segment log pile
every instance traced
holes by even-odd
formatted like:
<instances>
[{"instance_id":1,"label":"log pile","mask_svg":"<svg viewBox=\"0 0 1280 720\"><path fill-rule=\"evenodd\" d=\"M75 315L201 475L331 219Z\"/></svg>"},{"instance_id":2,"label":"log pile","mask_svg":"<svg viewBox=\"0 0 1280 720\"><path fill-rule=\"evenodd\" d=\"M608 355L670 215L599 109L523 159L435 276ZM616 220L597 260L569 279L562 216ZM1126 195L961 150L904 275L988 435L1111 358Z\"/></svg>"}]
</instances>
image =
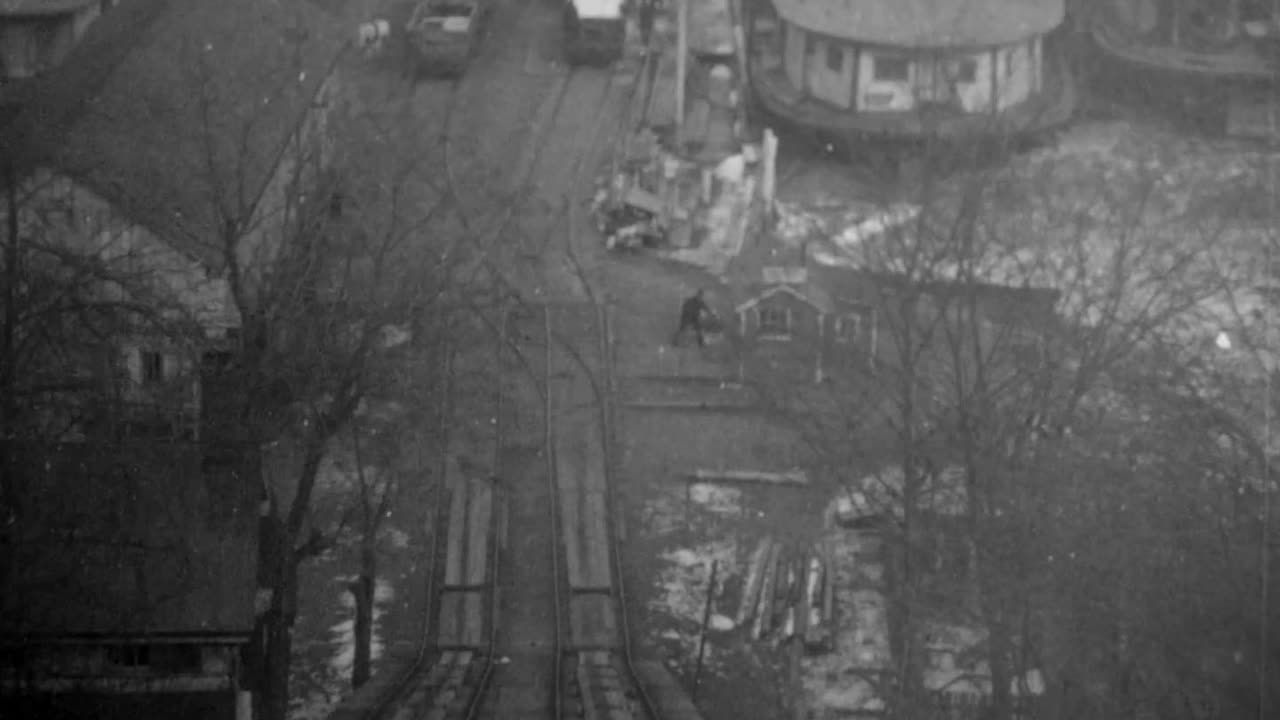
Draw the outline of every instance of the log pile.
<instances>
[{"instance_id":1,"label":"log pile","mask_svg":"<svg viewBox=\"0 0 1280 720\"><path fill-rule=\"evenodd\" d=\"M831 555L829 543L824 542L813 549L792 547L771 538L764 538L757 546L751 558L736 619L738 627L749 627L752 639L780 644L792 639L800 639L809 653L829 652L832 648L834 608L834 593L831 580Z\"/></svg>"}]
</instances>

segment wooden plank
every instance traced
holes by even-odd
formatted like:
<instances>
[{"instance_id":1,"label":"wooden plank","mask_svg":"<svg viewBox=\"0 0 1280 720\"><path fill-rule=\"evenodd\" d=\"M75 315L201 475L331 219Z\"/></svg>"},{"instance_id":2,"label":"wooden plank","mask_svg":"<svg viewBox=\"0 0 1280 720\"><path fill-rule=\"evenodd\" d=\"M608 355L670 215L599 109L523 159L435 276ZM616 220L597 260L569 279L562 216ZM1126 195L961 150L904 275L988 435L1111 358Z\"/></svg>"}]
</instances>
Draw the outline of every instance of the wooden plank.
<instances>
[{"instance_id":1,"label":"wooden plank","mask_svg":"<svg viewBox=\"0 0 1280 720\"><path fill-rule=\"evenodd\" d=\"M700 720L701 716L697 708L687 694L671 675L669 671L658 662L650 661L643 661L635 663L636 679L645 689L656 705L656 714L664 720Z\"/></svg>"},{"instance_id":2,"label":"wooden plank","mask_svg":"<svg viewBox=\"0 0 1280 720\"><path fill-rule=\"evenodd\" d=\"M764 566L773 542L771 538L766 537L761 539L751 557L747 576L741 601L735 622L737 626L741 626L753 616L757 604L764 575Z\"/></svg>"},{"instance_id":3,"label":"wooden plank","mask_svg":"<svg viewBox=\"0 0 1280 720\"><path fill-rule=\"evenodd\" d=\"M446 568L445 585L462 584L462 570L464 547L464 533L466 522L467 482L460 482L453 485L451 492L451 501L448 524Z\"/></svg>"},{"instance_id":4,"label":"wooden plank","mask_svg":"<svg viewBox=\"0 0 1280 720\"><path fill-rule=\"evenodd\" d=\"M782 485L808 485L809 481L805 472L799 470L784 472L773 472L746 470L707 469L696 469L689 476L692 480L700 482L740 483L760 483Z\"/></svg>"},{"instance_id":5,"label":"wooden plank","mask_svg":"<svg viewBox=\"0 0 1280 720\"><path fill-rule=\"evenodd\" d=\"M472 482L470 508L468 522L468 535L466 557L466 583L478 586L486 581L489 556L489 541L491 526L491 516L493 495L490 483L486 481Z\"/></svg>"},{"instance_id":6,"label":"wooden plank","mask_svg":"<svg viewBox=\"0 0 1280 720\"><path fill-rule=\"evenodd\" d=\"M821 546L825 570L825 582L823 588L822 613L822 623L828 629L832 627L834 610L834 588L837 575L834 565L834 551L832 538L828 535L823 538Z\"/></svg>"},{"instance_id":7,"label":"wooden plank","mask_svg":"<svg viewBox=\"0 0 1280 720\"><path fill-rule=\"evenodd\" d=\"M777 576L777 563L781 547L781 543L772 543L765 561L764 574L760 592L760 600L757 608L755 621L752 634L755 639L760 639L771 629L773 594Z\"/></svg>"},{"instance_id":8,"label":"wooden plank","mask_svg":"<svg viewBox=\"0 0 1280 720\"><path fill-rule=\"evenodd\" d=\"M461 622L460 611L461 593L453 592L445 592L441 594L437 639L437 643L442 646L456 646L461 644Z\"/></svg>"},{"instance_id":9,"label":"wooden plank","mask_svg":"<svg viewBox=\"0 0 1280 720\"><path fill-rule=\"evenodd\" d=\"M568 476L576 473L581 464L563 456L577 448L565 447L563 453L557 453L557 482L561 513L561 540L564 544L568 577L571 588L584 584L583 572L580 554L582 532L580 513L580 484ZM563 478L566 482L560 483Z\"/></svg>"},{"instance_id":10,"label":"wooden plank","mask_svg":"<svg viewBox=\"0 0 1280 720\"><path fill-rule=\"evenodd\" d=\"M609 559L610 544L607 529L607 510L605 493L599 489L584 492L585 505L583 514L587 531L583 537L586 562L585 582L593 587L611 587L611 569Z\"/></svg>"},{"instance_id":11,"label":"wooden plank","mask_svg":"<svg viewBox=\"0 0 1280 720\"><path fill-rule=\"evenodd\" d=\"M592 594L588 595L574 595L570 600L570 621L571 643L574 648L612 648L617 646L618 637L617 624L612 597L604 594Z\"/></svg>"},{"instance_id":12,"label":"wooden plank","mask_svg":"<svg viewBox=\"0 0 1280 720\"><path fill-rule=\"evenodd\" d=\"M461 644L476 647L481 647L485 645L484 629L484 614L483 593L477 592L469 592L464 595L463 608L464 620Z\"/></svg>"},{"instance_id":13,"label":"wooden plank","mask_svg":"<svg viewBox=\"0 0 1280 720\"><path fill-rule=\"evenodd\" d=\"M576 674L582 708L582 715L585 720L600 720L601 716L593 690L593 681L591 667L580 662L576 669Z\"/></svg>"}]
</instances>

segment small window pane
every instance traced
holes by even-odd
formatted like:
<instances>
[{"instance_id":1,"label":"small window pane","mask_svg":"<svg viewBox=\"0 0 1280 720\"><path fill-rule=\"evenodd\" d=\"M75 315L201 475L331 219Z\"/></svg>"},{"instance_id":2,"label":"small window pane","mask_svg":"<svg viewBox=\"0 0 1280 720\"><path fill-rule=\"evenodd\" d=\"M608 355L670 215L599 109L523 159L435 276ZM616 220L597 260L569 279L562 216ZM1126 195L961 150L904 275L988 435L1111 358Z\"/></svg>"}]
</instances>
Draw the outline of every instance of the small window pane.
<instances>
[{"instance_id":1,"label":"small window pane","mask_svg":"<svg viewBox=\"0 0 1280 720\"><path fill-rule=\"evenodd\" d=\"M910 61L905 57L883 56L875 56L873 63L873 73L874 79L879 81L902 82L909 80Z\"/></svg>"},{"instance_id":2,"label":"small window pane","mask_svg":"<svg viewBox=\"0 0 1280 720\"><path fill-rule=\"evenodd\" d=\"M950 69L955 82L965 84L971 84L977 81L977 64L975 60L971 58L967 58L952 62Z\"/></svg>"},{"instance_id":3,"label":"small window pane","mask_svg":"<svg viewBox=\"0 0 1280 720\"><path fill-rule=\"evenodd\" d=\"M861 317L853 315L836 318L835 335L837 341L842 342L851 342L857 339L861 332Z\"/></svg>"},{"instance_id":4,"label":"small window pane","mask_svg":"<svg viewBox=\"0 0 1280 720\"><path fill-rule=\"evenodd\" d=\"M145 383L155 383L164 380L164 367L163 354L156 352L145 351L141 353L142 369L142 378Z\"/></svg>"},{"instance_id":5,"label":"small window pane","mask_svg":"<svg viewBox=\"0 0 1280 720\"><path fill-rule=\"evenodd\" d=\"M760 335L784 336L789 334L790 315L787 310L780 308L761 308L759 316L759 331Z\"/></svg>"},{"instance_id":6,"label":"small window pane","mask_svg":"<svg viewBox=\"0 0 1280 720\"><path fill-rule=\"evenodd\" d=\"M844 48L837 44L829 42L826 46L826 61L829 69L836 72L842 72L844 65Z\"/></svg>"}]
</instances>

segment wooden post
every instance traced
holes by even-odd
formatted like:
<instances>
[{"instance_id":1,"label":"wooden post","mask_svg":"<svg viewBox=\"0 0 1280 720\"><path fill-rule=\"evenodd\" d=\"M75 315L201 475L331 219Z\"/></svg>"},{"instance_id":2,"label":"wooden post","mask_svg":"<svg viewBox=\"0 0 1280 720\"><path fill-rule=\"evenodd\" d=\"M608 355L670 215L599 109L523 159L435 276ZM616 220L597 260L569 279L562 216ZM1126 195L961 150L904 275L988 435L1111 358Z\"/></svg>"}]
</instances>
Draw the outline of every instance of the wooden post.
<instances>
[{"instance_id":1,"label":"wooden post","mask_svg":"<svg viewBox=\"0 0 1280 720\"><path fill-rule=\"evenodd\" d=\"M677 31L676 64L676 103L675 107L676 121L676 152L682 152L684 145L685 121L685 104L688 43L688 0L677 0Z\"/></svg>"},{"instance_id":2,"label":"wooden post","mask_svg":"<svg viewBox=\"0 0 1280 720\"><path fill-rule=\"evenodd\" d=\"M796 720L804 720L807 716L807 710L805 700L802 667L801 661L803 654L803 638L798 635L789 640L789 663L790 687L792 698L792 717Z\"/></svg>"},{"instance_id":3,"label":"wooden post","mask_svg":"<svg viewBox=\"0 0 1280 720\"><path fill-rule=\"evenodd\" d=\"M703 667L707 632L712 611L718 568L718 561L713 559L707 593L707 599L705 604L701 627L699 646L694 676L694 698L696 702L696 695L699 687Z\"/></svg>"},{"instance_id":4,"label":"wooden post","mask_svg":"<svg viewBox=\"0 0 1280 720\"><path fill-rule=\"evenodd\" d=\"M692 490L691 492L692 483L686 480L685 487L686 487L685 494L684 509L685 529L686 533L691 532L691 516Z\"/></svg>"}]
</instances>

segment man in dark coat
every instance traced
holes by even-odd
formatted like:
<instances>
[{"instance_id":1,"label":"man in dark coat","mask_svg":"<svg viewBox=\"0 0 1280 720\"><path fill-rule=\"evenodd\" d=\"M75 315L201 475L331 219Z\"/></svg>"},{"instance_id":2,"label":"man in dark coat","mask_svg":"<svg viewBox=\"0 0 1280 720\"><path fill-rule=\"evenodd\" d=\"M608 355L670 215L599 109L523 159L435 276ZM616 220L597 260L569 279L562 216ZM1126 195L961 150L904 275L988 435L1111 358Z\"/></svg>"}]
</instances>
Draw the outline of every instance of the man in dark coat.
<instances>
[{"instance_id":1,"label":"man in dark coat","mask_svg":"<svg viewBox=\"0 0 1280 720\"><path fill-rule=\"evenodd\" d=\"M696 335L699 347L706 345L703 330L703 314L712 312L705 302L703 290L699 289L694 295L684 300L681 307L680 324L672 340L672 346L679 346L683 334L688 330L693 330Z\"/></svg>"}]
</instances>

